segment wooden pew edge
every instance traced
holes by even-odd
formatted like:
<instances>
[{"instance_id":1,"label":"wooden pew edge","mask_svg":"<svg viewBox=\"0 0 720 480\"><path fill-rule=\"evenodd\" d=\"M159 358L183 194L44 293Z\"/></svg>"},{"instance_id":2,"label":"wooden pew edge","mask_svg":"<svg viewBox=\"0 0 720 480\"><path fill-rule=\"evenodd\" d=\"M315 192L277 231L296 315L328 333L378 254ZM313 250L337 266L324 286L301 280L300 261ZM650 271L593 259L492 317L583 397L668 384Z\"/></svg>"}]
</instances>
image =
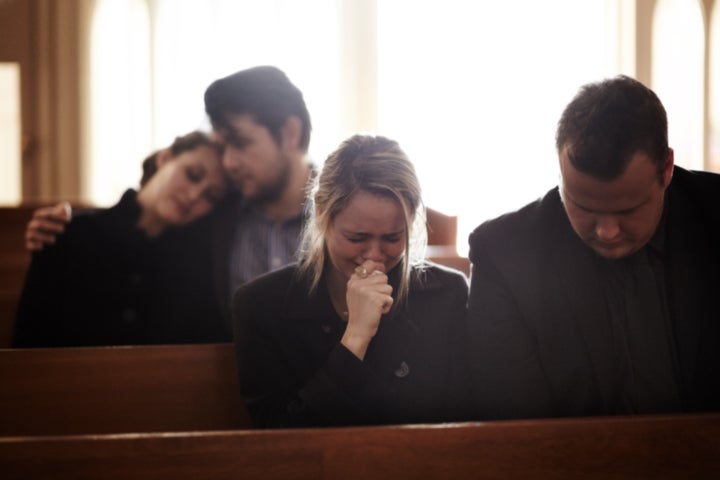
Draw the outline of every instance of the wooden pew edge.
<instances>
[{"instance_id":1,"label":"wooden pew edge","mask_svg":"<svg viewBox=\"0 0 720 480\"><path fill-rule=\"evenodd\" d=\"M0 444L23 442L111 441L147 438L176 438L211 437L220 438L258 436L313 435L335 437L339 434L355 433L360 436L368 432L385 433L398 433L402 435L411 435L415 432L447 431L452 430L459 432L485 432L489 435L501 430L507 431L518 430L543 430L549 427L561 430L600 427L610 430L616 427L626 428L634 426L641 427L651 424L665 426L688 424L720 429L720 412L686 413L664 415L629 415L555 418L455 422L442 423L333 427L257 429L230 429L154 432L137 432L89 434L53 435L25 435L0 437ZM717 447L720 449L720 438Z\"/></svg>"},{"instance_id":2,"label":"wooden pew edge","mask_svg":"<svg viewBox=\"0 0 720 480\"><path fill-rule=\"evenodd\" d=\"M244 411L239 390L233 343L208 343L204 344L17 349L0 349L0 437L69 435L239 429L252 425Z\"/></svg>"},{"instance_id":3,"label":"wooden pew edge","mask_svg":"<svg viewBox=\"0 0 720 480\"><path fill-rule=\"evenodd\" d=\"M276 479L299 478L342 479L392 478L397 479L494 479L519 478L558 479L718 478L720 469L720 414L701 415L525 420L453 424L331 428L321 429L227 431L13 438L0 439L0 471L12 478L40 478L65 479L97 478L118 479L132 478L219 479L251 478Z\"/></svg>"}]
</instances>

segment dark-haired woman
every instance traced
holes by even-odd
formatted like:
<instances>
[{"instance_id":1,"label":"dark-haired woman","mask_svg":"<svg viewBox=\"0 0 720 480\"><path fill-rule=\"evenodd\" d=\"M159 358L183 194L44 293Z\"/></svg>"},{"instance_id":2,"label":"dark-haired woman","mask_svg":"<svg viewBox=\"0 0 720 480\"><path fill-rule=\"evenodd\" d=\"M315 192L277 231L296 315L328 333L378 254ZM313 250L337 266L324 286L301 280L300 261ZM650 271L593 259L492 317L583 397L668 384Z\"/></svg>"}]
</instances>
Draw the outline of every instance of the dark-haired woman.
<instances>
[{"instance_id":1,"label":"dark-haired woman","mask_svg":"<svg viewBox=\"0 0 720 480\"><path fill-rule=\"evenodd\" d=\"M224 197L228 189L219 151L205 133L193 132L176 139L173 145L148 157L143 166L144 172L140 191L128 190L117 204L110 208L76 216L55 243L34 254L27 275L17 314L12 343L13 348L194 343L230 341L231 337L212 286L211 249L201 223L196 222L210 212Z\"/></svg>"}]
</instances>

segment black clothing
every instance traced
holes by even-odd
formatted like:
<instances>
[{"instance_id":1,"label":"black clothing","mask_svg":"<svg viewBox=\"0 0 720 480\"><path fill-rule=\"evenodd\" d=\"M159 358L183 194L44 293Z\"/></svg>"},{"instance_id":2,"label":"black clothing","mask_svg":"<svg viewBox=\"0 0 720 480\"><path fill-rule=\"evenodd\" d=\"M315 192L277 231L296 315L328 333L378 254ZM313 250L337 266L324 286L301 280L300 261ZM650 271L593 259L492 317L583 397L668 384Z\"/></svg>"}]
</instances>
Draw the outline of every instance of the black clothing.
<instances>
[{"instance_id":1,"label":"black clothing","mask_svg":"<svg viewBox=\"0 0 720 480\"><path fill-rule=\"evenodd\" d=\"M20 300L12 342L12 347L46 347L227 342L232 340L231 330L224 325L223 316L215 296L210 245L206 223L203 219L185 228L166 231L158 237L151 239L135 226L140 214L135 192L129 189L115 207L78 215L67 225L65 233L57 237L57 242L34 254L26 277L24 289Z\"/></svg>"},{"instance_id":2,"label":"black clothing","mask_svg":"<svg viewBox=\"0 0 720 480\"><path fill-rule=\"evenodd\" d=\"M468 320L470 365L479 416L489 419L599 415L667 411L720 411L720 219L720 175L686 171L676 166L666 196L660 282L656 272L652 295L661 300L654 333L639 325L629 325L640 330L628 332L632 356L618 352L618 331L611 312L616 311L623 300L608 302L609 289L594 251L583 243L571 227L557 188L522 209L482 224L470 235L470 258L473 265ZM628 378L627 359L636 363L644 377L634 381ZM658 261L650 243L645 249L652 267ZM653 368L665 370L653 376L652 350L661 352ZM641 282L652 282L652 271ZM662 311L665 300L667 317ZM651 391L659 386L660 394Z\"/></svg>"},{"instance_id":3,"label":"black clothing","mask_svg":"<svg viewBox=\"0 0 720 480\"><path fill-rule=\"evenodd\" d=\"M241 287L235 295L234 306L237 350L242 394L252 418L259 427L289 427L461 421L469 419L469 386L463 348L463 318L467 295L467 280L460 272L429 264L425 270L413 269L408 299L405 306L382 317L379 328L362 362L340 343L346 324L334 311L325 283L321 280L316 292L310 296L308 279L299 278L295 265L262 276ZM399 277L397 267L388 277L396 290Z\"/></svg>"}]
</instances>

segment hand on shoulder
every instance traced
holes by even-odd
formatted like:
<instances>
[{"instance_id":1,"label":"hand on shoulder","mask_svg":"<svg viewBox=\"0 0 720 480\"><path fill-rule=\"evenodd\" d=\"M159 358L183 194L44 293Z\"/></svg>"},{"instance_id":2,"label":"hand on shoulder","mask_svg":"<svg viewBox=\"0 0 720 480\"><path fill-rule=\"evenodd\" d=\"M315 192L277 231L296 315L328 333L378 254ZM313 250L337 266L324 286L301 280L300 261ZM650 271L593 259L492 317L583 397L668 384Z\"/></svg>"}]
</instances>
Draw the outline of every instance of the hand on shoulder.
<instances>
[{"instance_id":1,"label":"hand on shoulder","mask_svg":"<svg viewBox=\"0 0 720 480\"><path fill-rule=\"evenodd\" d=\"M43 207L35 210L31 219L27 225L25 235L25 244L28 251L40 251L47 245L54 244L58 235L64 232L65 226L72 219L72 210L69 202L63 201L53 206Z\"/></svg>"}]
</instances>

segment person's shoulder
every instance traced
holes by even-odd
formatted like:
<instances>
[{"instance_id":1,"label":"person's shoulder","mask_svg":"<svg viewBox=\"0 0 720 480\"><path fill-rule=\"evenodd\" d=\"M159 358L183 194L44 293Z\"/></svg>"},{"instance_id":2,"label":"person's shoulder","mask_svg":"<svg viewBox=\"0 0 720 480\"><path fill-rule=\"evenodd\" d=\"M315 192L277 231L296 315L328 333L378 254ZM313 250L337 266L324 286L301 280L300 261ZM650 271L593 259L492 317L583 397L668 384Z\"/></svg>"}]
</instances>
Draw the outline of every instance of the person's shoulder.
<instances>
[{"instance_id":1,"label":"person's shoulder","mask_svg":"<svg viewBox=\"0 0 720 480\"><path fill-rule=\"evenodd\" d=\"M691 170L675 165L673 171L673 179L681 179L700 182L709 182L720 183L720 174L715 172L699 170Z\"/></svg>"},{"instance_id":2,"label":"person's shoulder","mask_svg":"<svg viewBox=\"0 0 720 480\"><path fill-rule=\"evenodd\" d=\"M464 273L456 269L427 260L423 260L412 267L413 274L417 276L422 275L427 277L443 279L461 278L465 278Z\"/></svg>"},{"instance_id":3,"label":"person's shoulder","mask_svg":"<svg viewBox=\"0 0 720 480\"><path fill-rule=\"evenodd\" d=\"M33 252L32 256L33 268L42 270L47 269L55 270L56 273L81 270L83 265L90 265L104 253L103 247L105 244L104 231L97 218L99 211L92 211L74 212L71 221L65 225L64 231L56 236L54 243L46 245L42 250Z\"/></svg>"},{"instance_id":4,"label":"person's shoulder","mask_svg":"<svg viewBox=\"0 0 720 480\"><path fill-rule=\"evenodd\" d=\"M708 198L720 198L720 174L706 171L687 170L677 166L675 166L673 173L673 178L671 184L671 190L681 190L686 192L690 192L694 196L700 196Z\"/></svg>"},{"instance_id":5,"label":"person's shoulder","mask_svg":"<svg viewBox=\"0 0 720 480\"><path fill-rule=\"evenodd\" d=\"M108 207L101 207L87 208L73 213L72 219L66 228L65 234L66 240L76 242L89 248L104 248L110 244L121 243L126 240L126 235L133 231L140 214L140 207L135 199L137 191L129 189L115 205Z\"/></svg>"},{"instance_id":6,"label":"person's shoulder","mask_svg":"<svg viewBox=\"0 0 720 480\"><path fill-rule=\"evenodd\" d=\"M267 319L277 315L285 309L291 292L297 292L300 285L297 281L297 268L294 263L274 271L266 273L238 287L233 296L233 315L236 320L247 316L247 312L258 312L247 318ZM260 323L266 323L263 319Z\"/></svg>"},{"instance_id":7,"label":"person's shoulder","mask_svg":"<svg viewBox=\"0 0 720 480\"><path fill-rule=\"evenodd\" d=\"M229 249L232 238L232 236L237 226L240 216L243 211L240 207L242 203L242 199L241 195L233 190L205 216L197 220L185 228L196 235L200 235L208 241L214 242L219 238L226 242Z\"/></svg>"},{"instance_id":8,"label":"person's shoulder","mask_svg":"<svg viewBox=\"0 0 720 480\"><path fill-rule=\"evenodd\" d=\"M103 225L103 217L107 216L107 209L103 208L85 208L74 211L71 219L65 226L63 233L57 236L55 244L48 247L65 248L78 244L83 248L86 245L92 245L98 235L103 235L105 229Z\"/></svg>"},{"instance_id":9,"label":"person's shoulder","mask_svg":"<svg viewBox=\"0 0 720 480\"><path fill-rule=\"evenodd\" d=\"M298 271L297 264L294 263L270 272L267 272L240 286L236 295L249 295L257 299L266 299L277 300L278 296L278 292L283 291L291 284L297 282Z\"/></svg>"},{"instance_id":10,"label":"person's shoulder","mask_svg":"<svg viewBox=\"0 0 720 480\"><path fill-rule=\"evenodd\" d=\"M675 166L672 180L668 192L670 214L670 222L678 221L683 222L693 222L703 225L711 231L716 238L720 235L720 174L703 171L691 171Z\"/></svg>"},{"instance_id":11,"label":"person's shoulder","mask_svg":"<svg viewBox=\"0 0 720 480\"><path fill-rule=\"evenodd\" d=\"M137 192L132 189L127 189L117 203L108 207L99 206L82 208L73 211L72 219L69 225L79 228L90 228L98 226L104 228L118 224L126 224L133 225L140 214L140 206L136 201Z\"/></svg>"},{"instance_id":12,"label":"person's shoulder","mask_svg":"<svg viewBox=\"0 0 720 480\"><path fill-rule=\"evenodd\" d=\"M549 191L541 198L528 204L517 210L486 221L479 225L470 235L470 242L471 246L476 242L505 244L509 242L521 242L532 241L537 234L541 233L551 224L551 220L561 215L563 211L558 189L556 186Z\"/></svg>"},{"instance_id":13,"label":"person's shoulder","mask_svg":"<svg viewBox=\"0 0 720 480\"><path fill-rule=\"evenodd\" d=\"M467 288L468 284L468 280L464 273L458 270L426 260L425 260L413 266L412 270L411 285L411 290L421 285L423 289L434 288L446 288L450 286L454 287Z\"/></svg>"},{"instance_id":14,"label":"person's shoulder","mask_svg":"<svg viewBox=\"0 0 720 480\"><path fill-rule=\"evenodd\" d=\"M242 195L240 193L233 189L217 204L209 214L204 217L208 223L222 223L230 221L230 223L234 223L234 220L240 210L239 206L242 205L243 199Z\"/></svg>"}]
</instances>

